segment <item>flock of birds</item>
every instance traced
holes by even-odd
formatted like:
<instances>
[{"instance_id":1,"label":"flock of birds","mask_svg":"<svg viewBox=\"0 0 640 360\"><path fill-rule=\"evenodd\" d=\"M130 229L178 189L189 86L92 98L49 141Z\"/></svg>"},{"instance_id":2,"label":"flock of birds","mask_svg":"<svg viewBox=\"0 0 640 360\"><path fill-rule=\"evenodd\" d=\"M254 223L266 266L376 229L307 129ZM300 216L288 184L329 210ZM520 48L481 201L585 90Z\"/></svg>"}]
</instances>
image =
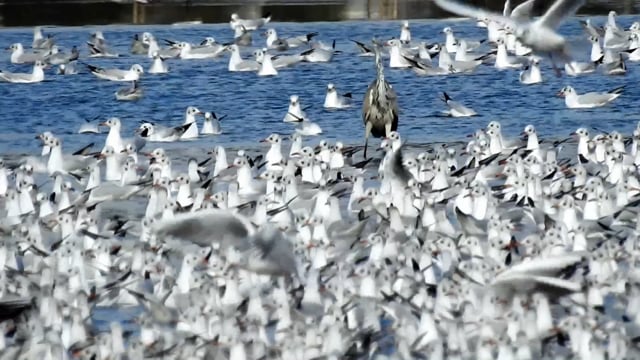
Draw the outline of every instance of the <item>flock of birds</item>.
<instances>
[{"instance_id":1,"label":"flock of birds","mask_svg":"<svg viewBox=\"0 0 640 360\"><path fill-rule=\"evenodd\" d=\"M375 57L376 75L362 101L365 147L321 140L314 146L308 137L323 132L307 119L299 98L293 94L283 121L301 124L290 137L275 133L262 140L268 148L231 151L219 145L200 158L179 159L157 144L221 132L218 116L188 107L184 124L172 128L144 122L132 138L121 136L122 120L111 117L98 125L109 129L100 152L92 152L91 145L73 152L63 151L62 139L49 131L38 134L42 154L0 160L0 359L347 359L630 359L640 356L640 275L638 271L640 198L640 122L632 134L591 132L581 127L565 139L539 139L534 124L523 128L522 139L504 137L498 120L477 131L467 143L412 147L401 140L397 93L384 76L385 46L390 67L408 67L425 76L470 71L491 60L498 69L522 68L522 83L541 81L540 61L562 62L566 75L584 74L600 67L610 75L615 61L634 60L640 25L624 31L616 26L613 12L603 30L586 21L583 28L593 39L592 63L576 63L556 27L579 8L581 1L557 0L542 17L531 20L532 0L512 9L508 0L502 15L443 0L434 0L444 9L477 19L487 30L487 42L458 39L448 27L444 44L414 46L406 22L398 39L357 44L363 55ZM317 33L286 39L267 29L267 49L256 51L256 62L240 59L240 49L251 44L251 33L269 23L270 17L243 20L234 14L230 24L236 35L233 44L175 42L161 49L150 32L135 38L131 51L153 59L149 72L167 72L166 58L211 58L230 52L229 71L255 71L260 75L276 75L280 65L331 59L336 47L316 45L296 56L272 54L308 44ZM34 63L33 74L0 73L0 78L13 82L39 82L47 65L59 65L59 71L69 75L80 61L77 48L66 54L55 49L54 39L35 31L32 51L12 44L12 63ZM99 79L133 82L129 93L119 90L122 100L135 97L143 67L136 64L128 70L87 67ZM570 108L604 105L618 97L622 89L578 95L569 85L560 91ZM352 98L328 84L325 108L354 106ZM89 41L91 56L116 56L99 32ZM473 116L475 111L442 94L450 116ZM368 137L379 137L381 156L366 157ZM485 43L498 45L495 52L479 53ZM99 320L97 314L106 308L112 314ZM206 120L201 130L195 120L201 114ZM96 131L86 124L80 132Z\"/></svg>"}]
</instances>

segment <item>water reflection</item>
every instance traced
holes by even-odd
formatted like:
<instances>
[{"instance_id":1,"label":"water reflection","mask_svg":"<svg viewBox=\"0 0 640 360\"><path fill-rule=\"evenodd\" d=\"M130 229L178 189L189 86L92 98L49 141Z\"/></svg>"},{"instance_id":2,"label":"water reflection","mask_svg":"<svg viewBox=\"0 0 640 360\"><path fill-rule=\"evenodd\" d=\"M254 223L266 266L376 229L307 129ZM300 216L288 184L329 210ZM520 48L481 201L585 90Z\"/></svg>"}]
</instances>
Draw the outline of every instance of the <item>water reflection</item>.
<instances>
[{"instance_id":1,"label":"water reflection","mask_svg":"<svg viewBox=\"0 0 640 360\"><path fill-rule=\"evenodd\" d=\"M138 4L109 2L99 3L62 3L50 1L35 2L18 0L6 0L0 7L0 26L63 25L96 25L120 23L155 24L165 24L188 21L200 21L208 23L228 22L230 13L236 12L245 17L254 17L270 12L277 21L332 21L366 19L397 19L438 18L447 15L430 1L420 0L283 0L295 4L287 5L271 5L249 4L245 2L229 5L212 4L214 1L174 1L170 3ZM605 14L610 10L615 10L622 14L638 13L640 0L619 0L617 1L589 1L579 12L585 14ZM504 0L475 0L471 2L500 11Z\"/></svg>"}]
</instances>

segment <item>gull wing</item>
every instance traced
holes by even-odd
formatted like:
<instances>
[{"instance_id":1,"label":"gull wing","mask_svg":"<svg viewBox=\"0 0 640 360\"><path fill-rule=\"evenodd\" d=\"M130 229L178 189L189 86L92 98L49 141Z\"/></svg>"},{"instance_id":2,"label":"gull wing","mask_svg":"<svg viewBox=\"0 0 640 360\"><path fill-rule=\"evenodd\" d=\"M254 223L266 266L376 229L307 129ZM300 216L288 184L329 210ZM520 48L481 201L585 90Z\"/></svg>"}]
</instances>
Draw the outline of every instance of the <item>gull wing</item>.
<instances>
[{"instance_id":1,"label":"gull wing","mask_svg":"<svg viewBox=\"0 0 640 360\"><path fill-rule=\"evenodd\" d=\"M297 266L291 243L280 231L268 225L268 226L259 230L251 239L250 250L257 256L254 260L258 260L251 264L247 264L248 269L264 273L281 274L295 274L297 271Z\"/></svg>"},{"instance_id":2,"label":"gull wing","mask_svg":"<svg viewBox=\"0 0 640 360\"><path fill-rule=\"evenodd\" d=\"M547 11L543 16L536 20L536 23L545 27L552 29L556 29L562 22L566 18L571 16L584 4L585 0L557 0Z\"/></svg>"},{"instance_id":3,"label":"gull wing","mask_svg":"<svg viewBox=\"0 0 640 360\"><path fill-rule=\"evenodd\" d=\"M518 21L526 21L531 19L532 15L533 7L536 0L527 0L513 9L509 16L514 19Z\"/></svg>"},{"instance_id":4,"label":"gull wing","mask_svg":"<svg viewBox=\"0 0 640 360\"><path fill-rule=\"evenodd\" d=\"M248 239L255 234L255 229L248 219L242 216L223 209L211 209L190 213L186 213L177 215L172 218L160 220L152 226L154 233L161 237L173 237L179 239L186 240L201 246L210 246L213 242L217 242L224 247L231 245L241 248L245 248L249 246Z\"/></svg>"},{"instance_id":5,"label":"gull wing","mask_svg":"<svg viewBox=\"0 0 640 360\"><path fill-rule=\"evenodd\" d=\"M497 13L488 11L475 7L458 3L456 2L445 0L433 0L438 6L447 11L458 15L478 19L486 18L511 27L516 29L520 24L516 20L503 16Z\"/></svg>"},{"instance_id":6,"label":"gull wing","mask_svg":"<svg viewBox=\"0 0 640 360\"><path fill-rule=\"evenodd\" d=\"M604 104L612 100L617 95L606 93L591 92L586 94L578 95L577 99L579 104Z\"/></svg>"},{"instance_id":7,"label":"gull wing","mask_svg":"<svg viewBox=\"0 0 640 360\"><path fill-rule=\"evenodd\" d=\"M20 73L16 73L0 72L0 78L3 79L8 82L18 83L23 82L29 82L32 78L32 74Z\"/></svg>"}]
</instances>

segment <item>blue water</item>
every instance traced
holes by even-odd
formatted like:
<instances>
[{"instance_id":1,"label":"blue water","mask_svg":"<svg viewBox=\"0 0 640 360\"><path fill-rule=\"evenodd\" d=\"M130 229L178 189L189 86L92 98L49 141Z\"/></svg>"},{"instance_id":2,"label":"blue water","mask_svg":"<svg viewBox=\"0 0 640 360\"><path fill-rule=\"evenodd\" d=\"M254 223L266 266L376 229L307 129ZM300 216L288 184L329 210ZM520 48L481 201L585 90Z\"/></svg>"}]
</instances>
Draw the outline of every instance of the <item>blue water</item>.
<instances>
[{"instance_id":1,"label":"blue water","mask_svg":"<svg viewBox=\"0 0 640 360\"><path fill-rule=\"evenodd\" d=\"M292 133L293 125L282 122L290 95L298 94L311 119L321 124L326 138L339 139L348 144L362 142L363 130L360 105L367 86L375 76L372 58L357 57L358 50L349 38L369 42L372 37L389 38L399 35L400 21L383 22L299 23L272 23L282 36L296 35L317 30L318 38L326 43L337 40L337 49L344 51L327 64L304 64L281 70L277 77L262 78L253 73L228 73L226 57L214 60L170 60L171 73L164 75L144 74L141 85L145 91L144 98L137 102L117 102L113 92L127 84L99 80L89 73L70 76L55 75L55 69L47 69L47 82L21 85L0 83L0 153L33 153L37 151L36 133L48 130L62 137L66 152L93 141L100 147L105 135L75 134L86 118L119 116L123 121L125 135L130 136L141 121L153 121L167 125L181 125L185 108L190 105L228 117L222 123L224 134L174 146L211 148L216 144L251 145L273 132ZM544 84L525 86L518 82L519 70L497 71L491 66L483 66L471 75L455 75L444 77L418 77L410 70L386 69L387 78L397 90L401 110L399 131L411 142L460 140L492 120L501 120L504 133L515 135L531 122L542 136L562 137L581 126L630 132L637 120L640 94L634 87L639 79L637 64L629 63L628 75L613 77L598 73L575 78L554 76L547 64L543 68ZM213 36L220 42L229 41L233 34L226 23L187 26L101 26L109 44L124 56L116 59L88 59L85 42L96 27L64 28L46 28L45 33L54 33L58 43L68 50L75 44L81 49L81 60L98 66L127 68L135 62L147 69L151 61L145 56L128 55L132 34L150 30L159 39L165 38L198 42L206 36ZM604 90L627 84L627 91L609 107L592 110L566 110L563 99L554 96L560 88L570 83L580 92ZM432 42L445 40L440 30L445 26L452 26L458 37L483 39L487 30L476 27L473 21L423 20L410 22L413 38ZM326 111L322 108L327 82L333 82L340 92L352 92L357 105L348 110ZM439 99L443 90L454 98L475 109L481 116L461 120L439 116L445 106ZM560 32L569 36L582 58L587 59L590 51L576 17L564 24ZM0 46L6 47L15 42L31 44L31 28L0 29ZM29 72L31 66L9 64L9 51L1 56L0 69ZM621 16L618 24L628 27L634 18ZM263 46L264 38L254 32L254 45ZM591 19L597 24L606 22L603 16ZM242 56L248 57L254 49L245 49Z\"/></svg>"}]
</instances>

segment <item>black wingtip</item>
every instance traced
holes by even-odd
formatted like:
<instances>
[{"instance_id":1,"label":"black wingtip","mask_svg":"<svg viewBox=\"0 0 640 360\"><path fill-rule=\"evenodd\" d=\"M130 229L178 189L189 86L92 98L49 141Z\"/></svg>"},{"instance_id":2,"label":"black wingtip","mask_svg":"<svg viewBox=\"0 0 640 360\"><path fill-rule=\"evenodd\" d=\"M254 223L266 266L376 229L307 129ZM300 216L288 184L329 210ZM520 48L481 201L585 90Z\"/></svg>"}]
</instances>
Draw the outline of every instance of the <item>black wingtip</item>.
<instances>
[{"instance_id":1,"label":"black wingtip","mask_svg":"<svg viewBox=\"0 0 640 360\"><path fill-rule=\"evenodd\" d=\"M443 92L443 97L444 97L443 101L447 102L451 100L452 100L450 96L445 92Z\"/></svg>"}]
</instances>

